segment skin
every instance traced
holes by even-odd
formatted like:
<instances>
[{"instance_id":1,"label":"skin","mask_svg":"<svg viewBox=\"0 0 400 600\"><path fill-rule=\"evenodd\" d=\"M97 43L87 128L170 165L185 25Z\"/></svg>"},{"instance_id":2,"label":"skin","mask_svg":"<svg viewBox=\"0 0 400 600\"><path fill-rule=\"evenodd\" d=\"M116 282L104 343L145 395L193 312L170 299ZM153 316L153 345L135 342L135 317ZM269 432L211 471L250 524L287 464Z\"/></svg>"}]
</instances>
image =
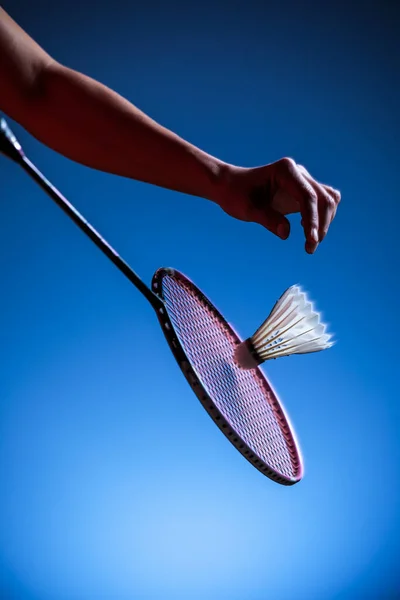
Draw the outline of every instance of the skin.
<instances>
[{"instance_id":1,"label":"skin","mask_svg":"<svg viewBox=\"0 0 400 600\"><path fill-rule=\"evenodd\" d=\"M324 238L335 215L340 199L339 191L316 181L305 168L290 158L283 158L273 163L253 168L244 168L226 163L208 154L157 123L127 100L102 84L59 63L33 40L4 10L0 8L0 110L18 122L30 133L47 146L67 157L89 167L207 199L216 203L229 215L240 220L258 223L282 239L287 239L290 233L290 224L285 214L300 213L305 235L305 250L312 255Z\"/></svg>"}]
</instances>

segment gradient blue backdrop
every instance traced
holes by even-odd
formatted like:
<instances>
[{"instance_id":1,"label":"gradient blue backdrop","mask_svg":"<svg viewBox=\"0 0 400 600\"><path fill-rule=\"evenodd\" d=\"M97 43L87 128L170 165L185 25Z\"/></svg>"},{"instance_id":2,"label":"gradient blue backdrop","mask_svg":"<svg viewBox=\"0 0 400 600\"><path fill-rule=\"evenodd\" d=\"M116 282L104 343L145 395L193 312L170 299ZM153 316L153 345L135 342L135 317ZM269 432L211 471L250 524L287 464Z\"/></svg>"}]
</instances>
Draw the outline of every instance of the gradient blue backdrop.
<instances>
[{"instance_id":1,"label":"gradient blue backdrop","mask_svg":"<svg viewBox=\"0 0 400 600\"><path fill-rule=\"evenodd\" d=\"M85 2L9 0L2 4L57 59L110 85L162 123L221 159L245 166L265 164L288 154L306 166L316 178L341 188L343 200L331 232L315 256L305 255L299 220L294 217L292 238L283 243L258 226L234 221L212 203L89 170L52 152L11 122L30 156L148 282L158 266L174 266L189 275L211 298L243 335L251 334L286 287L298 281L309 290L335 331L339 343L331 352L273 362L267 370L297 430L305 458L306 478L294 488L279 487L256 471L226 441L199 404L178 369L149 306L106 259L15 165L1 158L0 257L1 270L0 351L0 598L8 600L367 600L399 598L400 514L398 364L399 248L398 244L399 74L398 15L395 2L323 3L271 3L253 2L175 3Z\"/></svg>"}]
</instances>

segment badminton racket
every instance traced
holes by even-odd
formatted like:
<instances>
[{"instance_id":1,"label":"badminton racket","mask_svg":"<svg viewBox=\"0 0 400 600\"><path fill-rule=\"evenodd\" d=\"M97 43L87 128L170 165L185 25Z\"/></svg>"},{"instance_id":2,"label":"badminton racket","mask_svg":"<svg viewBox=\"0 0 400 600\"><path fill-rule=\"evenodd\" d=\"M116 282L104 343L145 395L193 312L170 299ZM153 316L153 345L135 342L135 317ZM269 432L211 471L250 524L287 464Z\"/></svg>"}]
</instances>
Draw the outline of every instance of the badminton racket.
<instances>
[{"instance_id":1,"label":"badminton racket","mask_svg":"<svg viewBox=\"0 0 400 600\"><path fill-rule=\"evenodd\" d=\"M303 473L302 458L294 432L283 406L267 378L259 367L249 370L241 369L234 360L235 350L243 341L203 292L188 278L176 269L160 267L153 275L151 287L147 286L122 258L94 228L50 182L28 158L5 120L0 119L0 151L18 164L50 197L95 244L143 295L153 307L170 348L182 372L204 408L225 436L244 457L260 472L276 482L285 485L292 485L301 480Z\"/></svg>"}]
</instances>

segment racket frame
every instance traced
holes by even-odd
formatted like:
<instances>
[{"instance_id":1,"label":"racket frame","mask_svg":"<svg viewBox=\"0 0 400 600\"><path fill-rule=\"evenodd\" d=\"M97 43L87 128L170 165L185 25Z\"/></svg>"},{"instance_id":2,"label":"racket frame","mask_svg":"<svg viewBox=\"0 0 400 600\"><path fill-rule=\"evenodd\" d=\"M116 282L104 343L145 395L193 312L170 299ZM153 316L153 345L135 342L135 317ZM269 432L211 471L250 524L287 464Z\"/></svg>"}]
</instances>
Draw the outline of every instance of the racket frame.
<instances>
[{"instance_id":1,"label":"racket frame","mask_svg":"<svg viewBox=\"0 0 400 600\"><path fill-rule=\"evenodd\" d=\"M187 381L203 407L221 431L237 450L261 473L277 483L288 486L294 485L302 479L304 471L302 458L297 440L288 417L275 391L260 368L254 369L254 373L265 392L270 399L274 413L285 439L295 472L295 476L289 477L279 472L264 461L256 453L235 430L214 402L193 367L180 341L168 314L168 310L165 305L156 311L157 316L168 345ZM238 346L242 340L232 326L224 318L218 310L190 279L175 269L169 268L159 268L155 273L152 280L152 289L164 303L162 292L162 280L165 276L169 276L182 283L189 286L196 296L198 301L205 304L235 339Z\"/></svg>"}]
</instances>

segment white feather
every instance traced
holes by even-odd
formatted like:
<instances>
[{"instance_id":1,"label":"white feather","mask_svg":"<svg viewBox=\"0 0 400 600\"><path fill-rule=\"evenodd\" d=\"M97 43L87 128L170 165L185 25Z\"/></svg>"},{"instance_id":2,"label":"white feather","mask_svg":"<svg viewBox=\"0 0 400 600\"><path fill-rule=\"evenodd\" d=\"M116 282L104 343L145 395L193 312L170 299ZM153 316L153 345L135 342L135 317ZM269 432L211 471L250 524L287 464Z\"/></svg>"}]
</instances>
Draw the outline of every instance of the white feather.
<instances>
[{"instance_id":1,"label":"white feather","mask_svg":"<svg viewBox=\"0 0 400 600\"><path fill-rule=\"evenodd\" d=\"M322 321L320 313L316 311L306 295L299 286L293 285L285 292L276 303L267 319L257 330L253 336L238 346L235 353L235 360L242 368L253 368L266 360L283 356L316 352L329 348L333 345L332 336L326 332L326 325Z\"/></svg>"}]
</instances>

